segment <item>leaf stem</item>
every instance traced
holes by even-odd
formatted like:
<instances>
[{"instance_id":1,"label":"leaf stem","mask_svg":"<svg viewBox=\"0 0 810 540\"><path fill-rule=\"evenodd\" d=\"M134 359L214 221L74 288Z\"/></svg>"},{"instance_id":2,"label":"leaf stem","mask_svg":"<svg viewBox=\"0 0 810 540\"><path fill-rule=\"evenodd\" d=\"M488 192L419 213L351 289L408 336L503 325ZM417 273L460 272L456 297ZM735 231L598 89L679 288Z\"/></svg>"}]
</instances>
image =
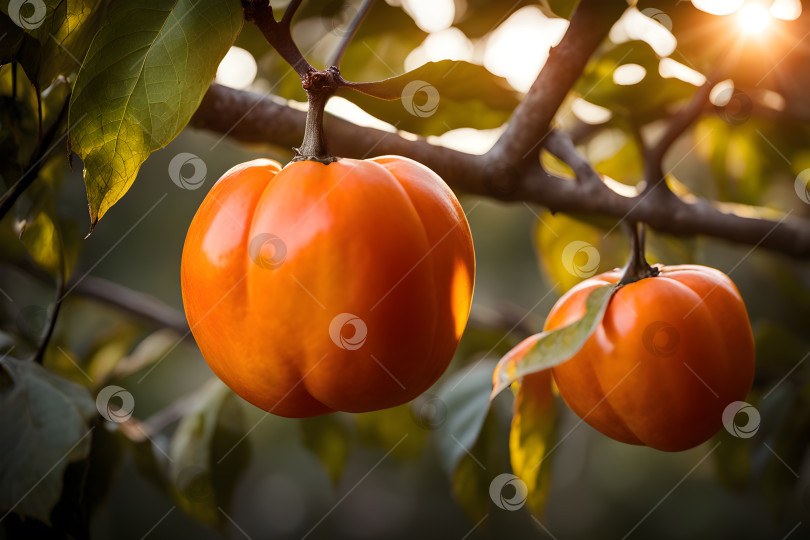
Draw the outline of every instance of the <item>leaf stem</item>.
<instances>
[{"instance_id":1,"label":"leaf stem","mask_svg":"<svg viewBox=\"0 0 810 540\"><path fill-rule=\"evenodd\" d=\"M622 276L618 284L620 286L635 282L645 278L657 276L659 273L659 269L648 264L645 254L645 245L646 229L644 224L624 222L625 228L630 239L631 247L631 251L628 261L623 270Z\"/></svg>"}]
</instances>

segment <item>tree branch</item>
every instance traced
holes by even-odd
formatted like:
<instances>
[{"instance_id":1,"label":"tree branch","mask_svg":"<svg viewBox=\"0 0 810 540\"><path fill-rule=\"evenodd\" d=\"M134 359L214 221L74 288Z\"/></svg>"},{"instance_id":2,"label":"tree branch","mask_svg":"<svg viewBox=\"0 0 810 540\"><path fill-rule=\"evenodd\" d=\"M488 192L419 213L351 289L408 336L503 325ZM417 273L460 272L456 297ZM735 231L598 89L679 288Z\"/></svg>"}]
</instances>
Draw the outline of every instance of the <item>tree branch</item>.
<instances>
[{"instance_id":1,"label":"tree branch","mask_svg":"<svg viewBox=\"0 0 810 540\"><path fill-rule=\"evenodd\" d=\"M505 132L490 152L493 157L515 164L526 161L532 151L539 148L554 116L568 93L582 73L589 59L606 36L613 25L627 8L625 0L582 0L572 16L570 24L560 43L550 50L548 59L541 72L525 97L515 110Z\"/></svg>"},{"instance_id":2,"label":"tree branch","mask_svg":"<svg viewBox=\"0 0 810 540\"><path fill-rule=\"evenodd\" d=\"M491 154L475 155L431 144L422 139L405 138L395 133L359 126L327 114L324 123L335 155L362 159L374 155L395 154L412 158L430 167L456 190L506 201L527 201L548 207L552 211L599 214L644 223L659 231L679 235L702 234L745 244L760 246L798 257L810 258L810 223L803 219L786 217L779 221L746 217L727 212L703 199L685 202L675 197L657 201L643 194L633 197L621 196L601 182L576 182L550 174L537 163L517 170ZM230 135L234 139L249 143L270 143L289 148L302 139L306 113L283 104L278 98L228 88L214 84L207 93L191 122L192 126ZM516 175L516 182L507 189L501 189L490 180L504 168ZM238 122L233 124L233 118L243 118Z\"/></svg>"},{"instance_id":3,"label":"tree branch","mask_svg":"<svg viewBox=\"0 0 810 540\"><path fill-rule=\"evenodd\" d=\"M267 40L282 57L295 71L301 78L314 69L305 58L292 39L290 27L295 12L302 0L293 0L288 6L281 21L276 21L273 14L273 10L268 0L242 0L246 21L254 23L259 29Z\"/></svg>"}]
</instances>

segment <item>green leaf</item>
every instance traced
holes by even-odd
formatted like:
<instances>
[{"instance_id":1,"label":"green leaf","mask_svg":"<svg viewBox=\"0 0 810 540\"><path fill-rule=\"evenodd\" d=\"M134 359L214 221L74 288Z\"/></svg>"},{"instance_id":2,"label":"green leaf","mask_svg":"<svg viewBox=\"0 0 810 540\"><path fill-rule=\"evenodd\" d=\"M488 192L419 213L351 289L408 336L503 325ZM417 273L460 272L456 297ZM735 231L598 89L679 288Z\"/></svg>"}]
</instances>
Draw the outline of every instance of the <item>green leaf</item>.
<instances>
[{"instance_id":1,"label":"green leaf","mask_svg":"<svg viewBox=\"0 0 810 540\"><path fill-rule=\"evenodd\" d=\"M114 368L105 376L106 380L126 377L156 362L170 353L177 345L180 338L174 330L168 329L160 329L150 334L140 341L130 353L115 363Z\"/></svg>"},{"instance_id":2,"label":"green leaf","mask_svg":"<svg viewBox=\"0 0 810 540\"><path fill-rule=\"evenodd\" d=\"M555 402L552 387L551 371L546 370L524 377L521 382L514 403L514 413L510 434L510 457L513 473L523 480L528 490L527 503L534 514L541 516L547 499L550 486L551 462L547 454L556 434L557 423Z\"/></svg>"},{"instance_id":3,"label":"green leaf","mask_svg":"<svg viewBox=\"0 0 810 540\"><path fill-rule=\"evenodd\" d=\"M478 437L488 413L490 403L489 396L492 385L492 375L495 362L483 360L467 368L453 374L440 389L437 395L447 408L447 416L445 421L436 431L439 460L444 470L452 475L467 450L473 447Z\"/></svg>"},{"instance_id":4,"label":"green leaf","mask_svg":"<svg viewBox=\"0 0 810 540\"><path fill-rule=\"evenodd\" d=\"M338 413L308 418L302 418L299 422L303 445L317 457L328 473L333 485L337 485L343 473L350 452L352 435L344 416Z\"/></svg>"},{"instance_id":5,"label":"green leaf","mask_svg":"<svg viewBox=\"0 0 810 540\"><path fill-rule=\"evenodd\" d=\"M438 62L429 62L407 73L378 82L358 83L351 87L359 92L344 89L339 94L355 103L367 112L404 130L423 135L437 135L452 129L467 127L485 129L498 127L506 121L519 102L519 94L502 78L491 73L482 66L462 61L443 60Z\"/></svg>"},{"instance_id":6,"label":"green leaf","mask_svg":"<svg viewBox=\"0 0 810 540\"><path fill-rule=\"evenodd\" d=\"M116 3L103 26L94 38L74 85L69 114L72 148L82 159L92 227L126 192L132 184L141 165L153 151L163 147L179 134L197 108L221 61L241 28L242 10L239 0L139 0Z\"/></svg>"},{"instance_id":7,"label":"green leaf","mask_svg":"<svg viewBox=\"0 0 810 540\"><path fill-rule=\"evenodd\" d=\"M6 357L0 360L0 423L3 427L3 435L0 439L0 511L11 511L49 523L51 510L59 499L63 483L62 476L68 463L87 457L91 446L89 422L96 414L95 404L86 389L52 373L36 363Z\"/></svg>"},{"instance_id":8,"label":"green leaf","mask_svg":"<svg viewBox=\"0 0 810 540\"><path fill-rule=\"evenodd\" d=\"M504 408L505 402L499 400L490 406L488 395L491 385L494 362L485 360L453 374L441 388L437 396L447 407L446 421L436 430L436 441L440 463L449 476L455 498L468 518L475 523L479 522L491 507L490 486L493 479L508 470L508 437L505 429L506 423L499 420L509 413Z\"/></svg>"},{"instance_id":9,"label":"green leaf","mask_svg":"<svg viewBox=\"0 0 810 540\"><path fill-rule=\"evenodd\" d=\"M569 359L580 350L602 320L613 293L618 289L617 284L606 284L593 289L586 300L586 311L583 317L577 321L562 328L533 335L526 339L514 348L498 362L493 375L494 387L492 391L493 398L512 383L524 376L556 366Z\"/></svg>"},{"instance_id":10,"label":"green leaf","mask_svg":"<svg viewBox=\"0 0 810 540\"><path fill-rule=\"evenodd\" d=\"M459 13L454 23L454 27L458 28L470 39L480 38L493 31L500 23L504 21L513 13L523 7L537 4L536 0L518 0L514 2L505 2L501 0L466 0L466 8L459 18Z\"/></svg>"},{"instance_id":11,"label":"green leaf","mask_svg":"<svg viewBox=\"0 0 810 540\"><path fill-rule=\"evenodd\" d=\"M67 76L77 71L96 31L106 12L107 0L44 0L40 2L27 2L18 9L9 14L10 2L2 8L14 25L38 43L35 47L24 39L19 42L17 52L32 82L38 88L46 88L59 75ZM42 6L45 10L39 11L37 6ZM26 12L26 7L33 8Z\"/></svg>"},{"instance_id":12,"label":"green leaf","mask_svg":"<svg viewBox=\"0 0 810 540\"><path fill-rule=\"evenodd\" d=\"M575 87L575 91L588 101L597 105L607 108L621 116L630 119L637 125L642 125L659 119L667 115L667 111L675 104L689 99L695 91L695 86L676 78L665 78L660 75L659 69L660 59L650 45L643 41L635 40L613 46L600 56L590 61ZM636 64L642 66L646 73L640 82L630 85L621 85L614 82L613 74L617 68L628 64Z\"/></svg>"},{"instance_id":13,"label":"green leaf","mask_svg":"<svg viewBox=\"0 0 810 540\"><path fill-rule=\"evenodd\" d=\"M217 507L228 507L233 488L248 460L249 444L238 444L244 436L244 415L234 394L218 378L213 378L197 393L197 402L179 424L171 440L168 453L170 457L169 474L174 498L182 508L196 519L216 526L220 524L222 517Z\"/></svg>"}]
</instances>

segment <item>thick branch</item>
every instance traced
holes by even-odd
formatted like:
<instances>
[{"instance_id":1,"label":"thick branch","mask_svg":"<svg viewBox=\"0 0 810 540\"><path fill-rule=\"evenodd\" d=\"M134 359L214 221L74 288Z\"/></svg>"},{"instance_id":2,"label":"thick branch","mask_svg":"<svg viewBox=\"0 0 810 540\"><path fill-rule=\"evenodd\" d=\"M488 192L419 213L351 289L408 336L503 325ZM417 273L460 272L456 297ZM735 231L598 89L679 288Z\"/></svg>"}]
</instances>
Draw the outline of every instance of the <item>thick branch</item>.
<instances>
[{"instance_id":1,"label":"thick branch","mask_svg":"<svg viewBox=\"0 0 810 540\"><path fill-rule=\"evenodd\" d=\"M538 149L556 112L583 71L589 59L627 7L625 0L583 0L574 12L569 27L559 44L550 50L549 57L542 70L525 97L515 110L505 132L491 151L493 155L510 163L519 163L527 158L533 150Z\"/></svg>"},{"instance_id":2,"label":"thick branch","mask_svg":"<svg viewBox=\"0 0 810 540\"><path fill-rule=\"evenodd\" d=\"M751 218L723 212L706 200L687 203L673 196L661 202L645 196L625 197L614 192L603 183L575 182L549 174L538 163L517 171L491 155L474 155L430 144L423 140L402 137L395 133L364 127L327 115L325 121L327 135L335 155L364 159L373 155L395 154L412 158L430 167L457 190L507 201L525 201L540 204L554 211L598 214L645 223L658 231L681 235L703 234L750 245L757 245L798 257L810 258L810 222L797 218L787 218L781 221ZM276 98L212 85L191 122L193 126L229 135L238 140L250 143L270 143L289 148L301 141L306 113L283 104ZM509 189L501 190L494 187L491 176L505 168L517 175L517 181ZM232 119L243 118L235 124Z\"/></svg>"}]
</instances>

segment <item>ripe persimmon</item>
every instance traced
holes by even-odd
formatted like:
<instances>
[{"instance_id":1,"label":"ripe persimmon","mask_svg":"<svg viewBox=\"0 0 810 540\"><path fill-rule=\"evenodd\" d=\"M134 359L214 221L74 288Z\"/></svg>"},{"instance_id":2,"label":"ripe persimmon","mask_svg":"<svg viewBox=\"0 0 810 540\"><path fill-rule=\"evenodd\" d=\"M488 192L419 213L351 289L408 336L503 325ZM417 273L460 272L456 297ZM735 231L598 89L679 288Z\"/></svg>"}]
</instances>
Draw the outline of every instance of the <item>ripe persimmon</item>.
<instances>
[{"instance_id":1,"label":"ripe persimmon","mask_svg":"<svg viewBox=\"0 0 810 540\"><path fill-rule=\"evenodd\" d=\"M285 166L264 158L239 165L227 172L209 192L190 225L183 252L181 274L184 307L192 332L209 366L234 391L252 404L283 417L305 417L336 411L362 412L391 407L412 400L435 382L449 364L468 318L474 281L474 252L469 226L456 197L439 176L425 166L403 157L387 156L367 160L339 159L328 164L304 159Z\"/></svg>"},{"instance_id":2,"label":"ripe persimmon","mask_svg":"<svg viewBox=\"0 0 810 540\"><path fill-rule=\"evenodd\" d=\"M610 300L603 320L576 355L553 368L553 375L562 397L575 413L600 432L621 442L644 445L667 451L685 450L706 441L721 428L723 411L731 402L744 400L752 385L754 373L754 341L745 306L735 284L719 270L703 266L658 266L650 276L621 286ZM585 312L585 300L594 288L623 279L620 271L612 271L583 281L563 295L551 310L545 325L546 330L561 328L581 318Z\"/></svg>"}]
</instances>

